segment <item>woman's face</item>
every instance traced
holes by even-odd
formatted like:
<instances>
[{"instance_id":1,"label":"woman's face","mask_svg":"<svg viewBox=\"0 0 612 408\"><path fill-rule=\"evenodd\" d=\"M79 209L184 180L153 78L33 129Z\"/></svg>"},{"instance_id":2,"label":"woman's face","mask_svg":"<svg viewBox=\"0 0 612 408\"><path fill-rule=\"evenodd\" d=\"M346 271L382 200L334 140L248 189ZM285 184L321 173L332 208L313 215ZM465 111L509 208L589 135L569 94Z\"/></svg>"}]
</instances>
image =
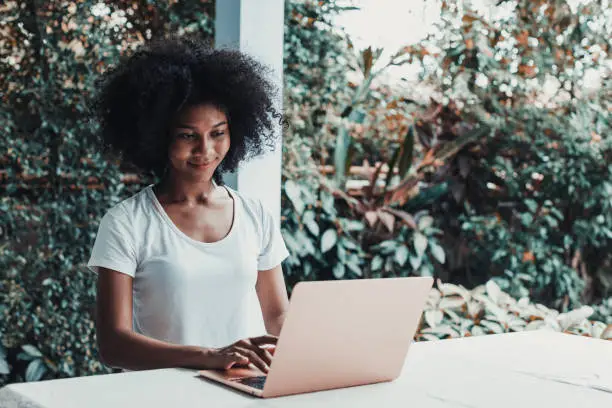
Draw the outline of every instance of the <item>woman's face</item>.
<instances>
[{"instance_id":1,"label":"woman's face","mask_svg":"<svg viewBox=\"0 0 612 408\"><path fill-rule=\"evenodd\" d=\"M228 120L225 114L212 104L203 104L185 108L179 115L177 120L170 131L171 141L169 149L170 170L190 179L207 180L212 178L214 172L226 155L230 147L230 138Z\"/></svg>"}]
</instances>

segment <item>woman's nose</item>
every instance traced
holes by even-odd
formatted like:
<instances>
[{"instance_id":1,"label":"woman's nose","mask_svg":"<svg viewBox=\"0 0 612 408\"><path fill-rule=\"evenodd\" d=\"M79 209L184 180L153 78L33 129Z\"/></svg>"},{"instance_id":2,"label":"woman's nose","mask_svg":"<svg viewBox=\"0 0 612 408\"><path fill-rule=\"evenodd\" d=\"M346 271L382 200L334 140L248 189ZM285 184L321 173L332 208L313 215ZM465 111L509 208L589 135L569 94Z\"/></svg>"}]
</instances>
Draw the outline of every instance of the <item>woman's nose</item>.
<instances>
[{"instance_id":1,"label":"woman's nose","mask_svg":"<svg viewBox=\"0 0 612 408\"><path fill-rule=\"evenodd\" d=\"M208 153L208 152L213 150L213 145L212 140L211 140L207 137L202 137L204 138L200 138L198 143L197 143L195 147L196 151L200 152L204 154Z\"/></svg>"}]
</instances>

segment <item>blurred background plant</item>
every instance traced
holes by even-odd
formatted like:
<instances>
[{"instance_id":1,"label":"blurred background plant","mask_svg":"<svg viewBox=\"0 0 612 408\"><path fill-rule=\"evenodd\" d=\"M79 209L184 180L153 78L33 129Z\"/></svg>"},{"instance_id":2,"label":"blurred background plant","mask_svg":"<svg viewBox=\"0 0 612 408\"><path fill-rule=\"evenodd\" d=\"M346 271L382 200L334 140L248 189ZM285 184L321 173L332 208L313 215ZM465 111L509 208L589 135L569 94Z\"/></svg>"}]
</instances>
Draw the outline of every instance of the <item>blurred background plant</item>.
<instances>
[{"instance_id":1,"label":"blurred background plant","mask_svg":"<svg viewBox=\"0 0 612 408\"><path fill-rule=\"evenodd\" d=\"M441 1L441 21L434 33L418 43L404 45L385 61L380 48L358 49L333 19L355 8L338 1L285 1L285 114L288 125L283 146L282 230L291 255L283 265L289 287L302 280L428 275L438 278L416 339L421 340L544 328L609 339L612 321L612 167L610 163L610 9L602 2L585 0L575 7L564 1L499 1L483 12L460 0ZM95 278L85 266L101 217L108 208L156 180L151 177L136 177L131 169L101 155L94 143L96 126L87 119L87 108L97 74L147 39L173 32L195 32L212 39L214 2L69 1L21 2L6 0L0 7L0 68L2 107L0 111L0 191L0 384L112 372L98 361L94 330ZM419 70L418 82L403 86L384 82L387 70L403 66ZM586 78L600 78L591 87Z\"/></svg>"},{"instance_id":2,"label":"blurred background plant","mask_svg":"<svg viewBox=\"0 0 612 408\"><path fill-rule=\"evenodd\" d=\"M321 271L313 277L328 276L334 267L338 278L349 269L346 277L426 274L472 288L492 280L515 298L527 297L563 312L588 304L595 305L595 318L612 323L609 307L612 278L610 247L612 226L610 115L610 10L605 3L586 1L571 5L565 1L504 1L493 3L484 11L469 7L471 2L443 1L437 31L419 43L408 45L395 53L383 67L405 64L420 67L418 83L401 91L384 84L372 85L379 50L367 49L356 52L347 41L353 72L361 72L361 83L349 82L348 101L327 111L326 119L320 121L330 127L328 137L321 139L317 150L308 153L317 162L318 185L307 178L302 189L329 190L337 199L335 219L312 195L303 221L298 206L285 205L286 234L312 238L313 243L295 250L290 270ZM335 227L326 237L352 237L361 251L352 252L346 268L336 266L346 259L347 250L323 245L323 229L308 228L315 218ZM322 246L328 250L323 254L305 250ZM286 194L286 200L293 203L297 194ZM297 182L295 176L289 182L293 192Z\"/></svg>"}]
</instances>

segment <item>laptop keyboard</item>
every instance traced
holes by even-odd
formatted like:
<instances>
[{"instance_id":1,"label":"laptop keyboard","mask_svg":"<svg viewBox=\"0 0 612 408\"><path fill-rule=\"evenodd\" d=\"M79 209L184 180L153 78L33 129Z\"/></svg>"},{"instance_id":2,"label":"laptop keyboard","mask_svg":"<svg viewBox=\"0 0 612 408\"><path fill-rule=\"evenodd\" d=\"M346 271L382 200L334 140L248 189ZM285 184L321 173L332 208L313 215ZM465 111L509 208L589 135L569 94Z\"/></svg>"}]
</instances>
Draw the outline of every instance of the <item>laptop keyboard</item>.
<instances>
[{"instance_id":1,"label":"laptop keyboard","mask_svg":"<svg viewBox=\"0 0 612 408\"><path fill-rule=\"evenodd\" d=\"M234 381L259 389L263 390L266 379L266 376L255 376L253 377L247 377L239 379L234 380Z\"/></svg>"}]
</instances>

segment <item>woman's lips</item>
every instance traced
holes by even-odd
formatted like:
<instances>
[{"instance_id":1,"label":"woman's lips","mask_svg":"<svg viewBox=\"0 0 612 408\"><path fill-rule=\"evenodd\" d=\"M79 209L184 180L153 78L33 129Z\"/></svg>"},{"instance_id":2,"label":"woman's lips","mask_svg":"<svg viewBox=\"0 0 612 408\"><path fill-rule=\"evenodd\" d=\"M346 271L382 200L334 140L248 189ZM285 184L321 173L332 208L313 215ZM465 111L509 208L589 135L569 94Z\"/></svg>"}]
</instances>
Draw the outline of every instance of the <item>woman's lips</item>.
<instances>
[{"instance_id":1,"label":"woman's lips","mask_svg":"<svg viewBox=\"0 0 612 408\"><path fill-rule=\"evenodd\" d=\"M213 162L211 161L212 162L200 163L188 163L192 166L196 168L200 168L201 169L206 168L211 166Z\"/></svg>"}]
</instances>

